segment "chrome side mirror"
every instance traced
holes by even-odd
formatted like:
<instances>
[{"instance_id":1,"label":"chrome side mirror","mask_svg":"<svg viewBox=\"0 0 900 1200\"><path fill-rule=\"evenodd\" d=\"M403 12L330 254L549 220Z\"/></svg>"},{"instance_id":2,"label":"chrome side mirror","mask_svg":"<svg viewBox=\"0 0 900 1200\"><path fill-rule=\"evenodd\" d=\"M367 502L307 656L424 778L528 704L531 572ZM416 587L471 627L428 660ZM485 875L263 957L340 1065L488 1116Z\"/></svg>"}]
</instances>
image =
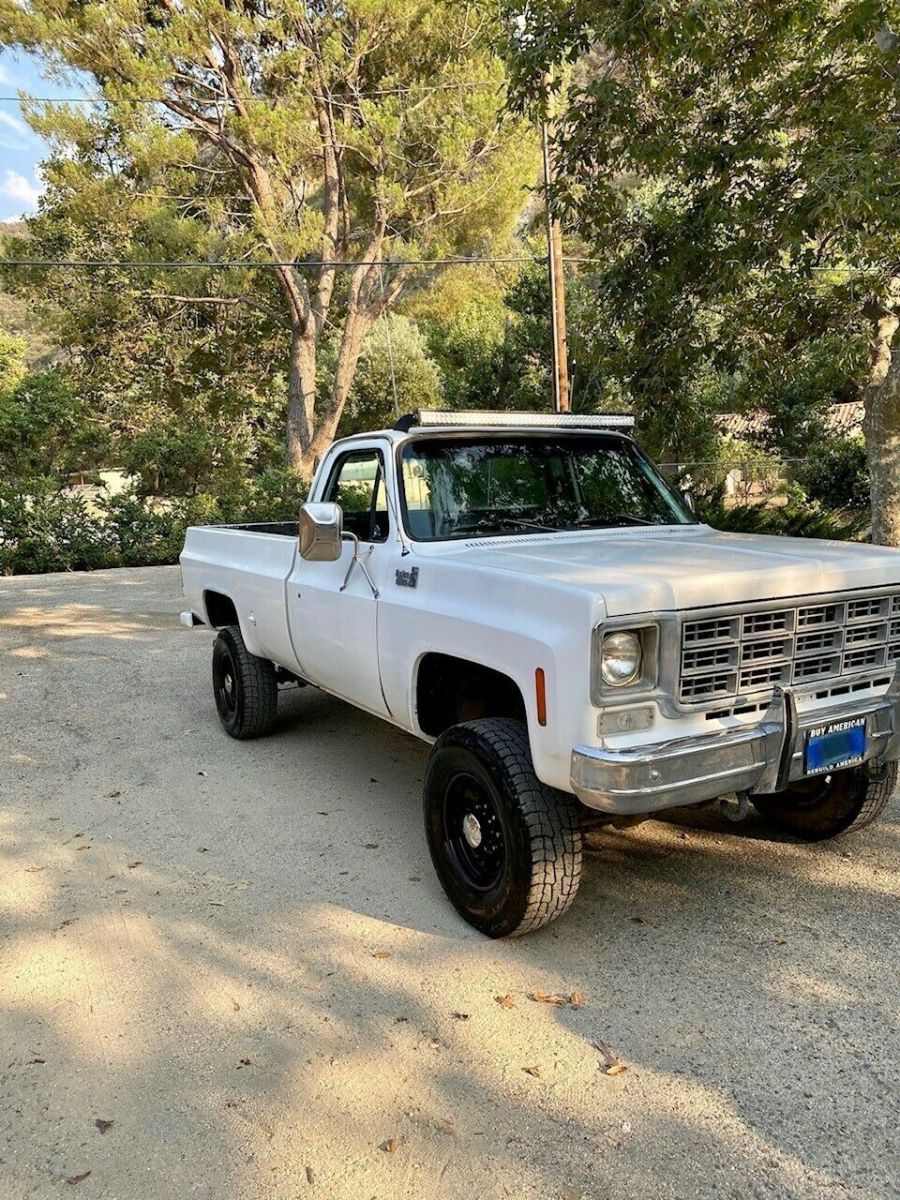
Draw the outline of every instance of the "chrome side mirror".
<instances>
[{"instance_id":1,"label":"chrome side mirror","mask_svg":"<svg viewBox=\"0 0 900 1200\"><path fill-rule=\"evenodd\" d=\"M682 490L681 497L685 506L691 514L696 514L696 507L695 498L693 492L689 490Z\"/></svg>"},{"instance_id":2,"label":"chrome side mirror","mask_svg":"<svg viewBox=\"0 0 900 1200\"><path fill-rule=\"evenodd\" d=\"M305 503L301 506L299 520L299 545L301 557L308 561L336 561L341 557L343 533L342 522L342 510L337 503Z\"/></svg>"}]
</instances>

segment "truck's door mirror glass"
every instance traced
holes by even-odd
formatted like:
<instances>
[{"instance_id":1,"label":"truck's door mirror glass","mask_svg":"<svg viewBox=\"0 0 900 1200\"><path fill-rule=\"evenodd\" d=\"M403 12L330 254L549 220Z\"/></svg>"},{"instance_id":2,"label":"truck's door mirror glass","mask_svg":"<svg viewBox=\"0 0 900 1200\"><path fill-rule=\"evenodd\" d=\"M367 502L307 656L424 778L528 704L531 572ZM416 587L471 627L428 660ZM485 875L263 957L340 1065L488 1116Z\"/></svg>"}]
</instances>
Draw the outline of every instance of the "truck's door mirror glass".
<instances>
[{"instance_id":1,"label":"truck's door mirror glass","mask_svg":"<svg viewBox=\"0 0 900 1200\"><path fill-rule=\"evenodd\" d=\"M300 554L305 561L337 561L342 555L343 517L340 505L333 503L305 503L300 509L299 530Z\"/></svg>"},{"instance_id":2,"label":"truck's door mirror glass","mask_svg":"<svg viewBox=\"0 0 900 1200\"><path fill-rule=\"evenodd\" d=\"M681 496L685 506L692 514L696 512L696 505L693 492L689 490L683 490Z\"/></svg>"}]
</instances>

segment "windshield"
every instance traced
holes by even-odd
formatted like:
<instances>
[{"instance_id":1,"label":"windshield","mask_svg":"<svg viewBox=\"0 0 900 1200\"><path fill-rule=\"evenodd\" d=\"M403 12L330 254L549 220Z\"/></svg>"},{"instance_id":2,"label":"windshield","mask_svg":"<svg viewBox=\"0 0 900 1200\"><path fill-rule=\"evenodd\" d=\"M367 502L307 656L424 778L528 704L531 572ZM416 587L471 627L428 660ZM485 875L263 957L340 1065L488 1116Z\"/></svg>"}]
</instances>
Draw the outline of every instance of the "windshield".
<instances>
[{"instance_id":1,"label":"windshield","mask_svg":"<svg viewBox=\"0 0 900 1200\"><path fill-rule=\"evenodd\" d=\"M417 540L441 540L523 532L562 531L635 525L666 525L694 523L691 515L632 443L616 436L545 435L533 436L426 438L411 442L402 451L401 465L408 531Z\"/></svg>"}]
</instances>

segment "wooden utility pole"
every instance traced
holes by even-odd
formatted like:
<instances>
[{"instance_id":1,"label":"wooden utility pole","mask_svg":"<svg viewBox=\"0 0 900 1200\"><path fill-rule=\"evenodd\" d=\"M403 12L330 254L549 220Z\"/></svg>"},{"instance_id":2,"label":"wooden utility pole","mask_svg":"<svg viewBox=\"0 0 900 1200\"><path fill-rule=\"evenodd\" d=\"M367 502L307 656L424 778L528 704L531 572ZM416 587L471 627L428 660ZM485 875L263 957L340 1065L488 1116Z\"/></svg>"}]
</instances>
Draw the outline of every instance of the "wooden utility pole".
<instances>
[{"instance_id":1,"label":"wooden utility pole","mask_svg":"<svg viewBox=\"0 0 900 1200\"><path fill-rule=\"evenodd\" d=\"M569 391L567 335L561 225L551 214L550 193L552 181L552 165L550 153L548 125L546 119L542 123L542 142L548 253L548 267L551 313L551 332L552 342L554 411L562 413L570 412Z\"/></svg>"}]
</instances>

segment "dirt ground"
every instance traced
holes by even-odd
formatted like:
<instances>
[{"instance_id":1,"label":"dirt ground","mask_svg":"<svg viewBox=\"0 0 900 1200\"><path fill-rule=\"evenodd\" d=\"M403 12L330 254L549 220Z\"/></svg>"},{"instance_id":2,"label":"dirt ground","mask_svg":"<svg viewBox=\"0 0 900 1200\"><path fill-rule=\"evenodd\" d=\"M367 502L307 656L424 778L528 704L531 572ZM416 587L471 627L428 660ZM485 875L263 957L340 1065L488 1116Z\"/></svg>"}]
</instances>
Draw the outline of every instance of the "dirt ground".
<instances>
[{"instance_id":1,"label":"dirt ground","mask_svg":"<svg viewBox=\"0 0 900 1200\"><path fill-rule=\"evenodd\" d=\"M164 568L0 580L0 1197L144 1200L477 1198L837 1197L882 1200L900 1189L900 1068L898 958L900 827L897 800L876 828L815 848L772 837L755 818L734 827L718 814L687 815L593 838L578 904L559 924L515 942L489 942L462 923L444 898L430 868L419 810L426 746L311 689L283 694L278 732L256 743L232 743L218 728L209 683L210 632L179 627L179 571ZM529 998L537 990L583 1001L553 1005Z\"/></svg>"}]
</instances>

